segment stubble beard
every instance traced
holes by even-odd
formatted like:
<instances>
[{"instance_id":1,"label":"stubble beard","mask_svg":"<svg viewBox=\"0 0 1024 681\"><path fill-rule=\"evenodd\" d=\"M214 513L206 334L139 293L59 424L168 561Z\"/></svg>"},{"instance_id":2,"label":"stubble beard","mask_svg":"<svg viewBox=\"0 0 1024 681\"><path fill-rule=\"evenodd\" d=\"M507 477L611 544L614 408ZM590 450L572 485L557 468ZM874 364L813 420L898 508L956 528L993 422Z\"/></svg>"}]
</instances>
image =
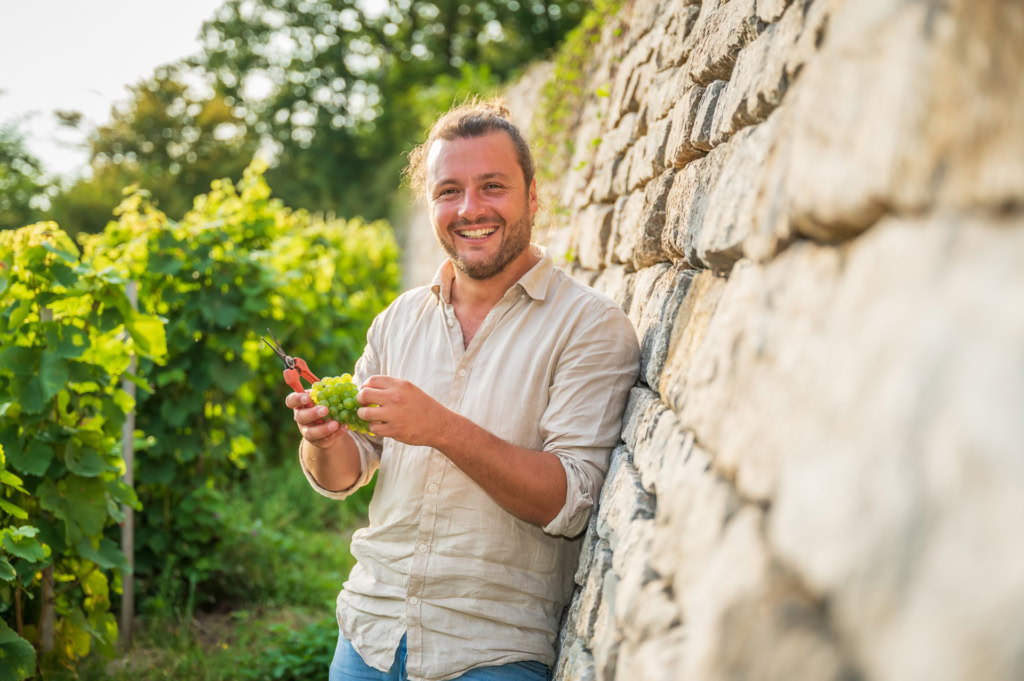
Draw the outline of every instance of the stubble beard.
<instances>
[{"instance_id":1,"label":"stubble beard","mask_svg":"<svg viewBox=\"0 0 1024 681\"><path fill-rule=\"evenodd\" d=\"M483 261L468 261L461 256L455 247L452 229L469 227L476 223L462 221L451 225L447 234L451 235L449 239L440 238L438 234L438 240L455 267L471 278L477 280L488 279L500 273L530 245L531 229L529 212L525 213L509 227L505 221L499 218L498 223L502 241L500 248L491 258ZM478 222L482 224L495 223L494 219L485 219Z\"/></svg>"}]
</instances>

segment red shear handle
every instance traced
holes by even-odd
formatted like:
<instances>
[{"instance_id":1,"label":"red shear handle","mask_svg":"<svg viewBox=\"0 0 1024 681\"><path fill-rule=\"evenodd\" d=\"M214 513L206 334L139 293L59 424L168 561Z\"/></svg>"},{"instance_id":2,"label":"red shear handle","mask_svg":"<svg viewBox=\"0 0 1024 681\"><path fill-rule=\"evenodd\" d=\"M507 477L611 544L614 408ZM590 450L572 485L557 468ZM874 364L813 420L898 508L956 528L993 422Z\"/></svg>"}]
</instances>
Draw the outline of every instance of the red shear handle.
<instances>
[{"instance_id":1,"label":"red shear handle","mask_svg":"<svg viewBox=\"0 0 1024 681\"><path fill-rule=\"evenodd\" d=\"M302 385L300 377L312 384L320 380L309 369L305 362L300 358L294 358L295 369L286 369L283 373L285 382L296 392L304 392L305 388Z\"/></svg>"}]
</instances>

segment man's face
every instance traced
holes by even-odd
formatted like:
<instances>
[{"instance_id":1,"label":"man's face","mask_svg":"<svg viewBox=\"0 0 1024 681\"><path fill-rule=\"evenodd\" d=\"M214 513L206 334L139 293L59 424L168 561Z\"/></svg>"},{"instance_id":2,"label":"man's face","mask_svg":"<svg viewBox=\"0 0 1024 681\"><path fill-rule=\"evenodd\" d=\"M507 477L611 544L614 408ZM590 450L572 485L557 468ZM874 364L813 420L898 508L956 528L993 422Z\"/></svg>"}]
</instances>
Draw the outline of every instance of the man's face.
<instances>
[{"instance_id":1,"label":"man's face","mask_svg":"<svg viewBox=\"0 0 1024 681\"><path fill-rule=\"evenodd\" d=\"M473 279L487 279L499 273L529 246L533 217L537 209L535 181L528 188L512 142L506 133L498 131L480 137L450 140L437 140L432 145L427 156L427 188L432 224L439 242L457 268Z\"/></svg>"}]
</instances>

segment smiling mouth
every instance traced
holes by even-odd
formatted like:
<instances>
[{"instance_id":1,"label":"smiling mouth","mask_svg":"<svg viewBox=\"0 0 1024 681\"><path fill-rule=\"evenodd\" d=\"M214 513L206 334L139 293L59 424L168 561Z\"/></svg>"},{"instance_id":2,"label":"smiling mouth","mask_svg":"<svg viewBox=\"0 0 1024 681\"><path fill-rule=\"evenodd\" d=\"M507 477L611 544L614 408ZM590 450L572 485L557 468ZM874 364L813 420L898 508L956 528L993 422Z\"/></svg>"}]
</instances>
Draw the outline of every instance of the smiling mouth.
<instances>
[{"instance_id":1,"label":"smiling mouth","mask_svg":"<svg viewBox=\"0 0 1024 681\"><path fill-rule=\"evenodd\" d=\"M498 227L487 227L485 228L456 230L456 234L462 238L471 239L482 239L487 237L497 231Z\"/></svg>"}]
</instances>

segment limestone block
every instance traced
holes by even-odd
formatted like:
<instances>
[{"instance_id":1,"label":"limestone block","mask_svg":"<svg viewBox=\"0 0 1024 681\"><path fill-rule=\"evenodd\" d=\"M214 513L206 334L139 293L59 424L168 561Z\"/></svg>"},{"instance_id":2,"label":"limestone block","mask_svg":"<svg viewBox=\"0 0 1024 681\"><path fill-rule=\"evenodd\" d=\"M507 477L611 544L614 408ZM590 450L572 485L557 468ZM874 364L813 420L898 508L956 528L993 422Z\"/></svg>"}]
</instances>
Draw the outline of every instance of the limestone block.
<instances>
[{"instance_id":1,"label":"limestone block","mask_svg":"<svg viewBox=\"0 0 1024 681\"><path fill-rule=\"evenodd\" d=\"M655 638L660 638L680 627L681 615L678 605L673 597L670 580L656 576L645 583L634 602L625 611L626 620L622 628L625 641L635 644ZM621 594L617 594L618 600L617 606L622 612L625 607Z\"/></svg>"},{"instance_id":2,"label":"limestone block","mask_svg":"<svg viewBox=\"0 0 1024 681\"><path fill-rule=\"evenodd\" d=\"M681 263L673 266L662 264L646 268L638 272L630 314L641 348L641 360L640 379L654 390L659 389L662 371L668 355L674 325L695 273Z\"/></svg>"},{"instance_id":3,"label":"limestone block","mask_svg":"<svg viewBox=\"0 0 1024 681\"><path fill-rule=\"evenodd\" d=\"M582 589L574 627L576 634L586 645L590 645L594 636L595 628L604 591L605 574L612 568L612 553L606 541L600 540L596 546L587 579Z\"/></svg>"},{"instance_id":4,"label":"limestone block","mask_svg":"<svg viewBox=\"0 0 1024 681\"><path fill-rule=\"evenodd\" d=\"M625 631L635 616L636 610L641 604L641 594L645 586L658 576L649 566L650 545L654 535L654 519L633 521L629 533L623 537L612 557L612 569L619 578L616 594L614 613L620 630Z\"/></svg>"},{"instance_id":5,"label":"limestone block","mask_svg":"<svg viewBox=\"0 0 1024 681\"><path fill-rule=\"evenodd\" d=\"M600 272L597 270L593 270L585 269L579 265L578 261L567 268L570 274L573 278L587 286L593 286L595 280Z\"/></svg>"},{"instance_id":6,"label":"limestone block","mask_svg":"<svg viewBox=\"0 0 1024 681\"><path fill-rule=\"evenodd\" d=\"M778 137L780 116L773 116L762 124L744 129L725 146L716 147L711 156L721 155L721 159L711 164L721 168L709 189L703 219L699 222L690 222L689 229L697 231L689 238L701 263L718 272L728 272L736 261L742 257L744 243L754 234L774 234L781 230L772 219L774 214L769 210L776 197L768 195L762 188L772 187L785 176L785 169L768 162L775 144L788 143Z\"/></svg>"},{"instance_id":7,"label":"limestone block","mask_svg":"<svg viewBox=\"0 0 1024 681\"><path fill-rule=\"evenodd\" d=\"M845 655L827 616L827 610L814 600L794 577L773 562L759 588L729 600L718 618L717 645L710 657L709 679L757 679L761 681L789 681L793 679L818 679L830 681L845 681L862 677L853 662Z\"/></svg>"},{"instance_id":8,"label":"limestone block","mask_svg":"<svg viewBox=\"0 0 1024 681\"><path fill-rule=\"evenodd\" d=\"M681 598L682 612L689 635L687 639L682 677L715 681L718 677L714 675L716 658L721 654L722 647L730 646L732 642L721 638L722 620L729 605L737 601L757 594L762 590L769 564L769 555L762 533L763 513L749 504L739 509L722 532L720 540L707 558L696 567L694 579L683 592L676 594Z\"/></svg>"},{"instance_id":9,"label":"limestone block","mask_svg":"<svg viewBox=\"0 0 1024 681\"><path fill-rule=\"evenodd\" d=\"M624 642L620 649L616 681L623 681L673 679L677 678L682 664L682 654L686 637L685 627L676 627L665 634L642 640L636 643Z\"/></svg>"},{"instance_id":10,"label":"limestone block","mask_svg":"<svg viewBox=\"0 0 1024 681\"><path fill-rule=\"evenodd\" d=\"M572 642L569 646L560 650L553 677L554 681L596 681L596 667L591 653L583 646L582 642L577 640Z\"/></svg>"},{"instance_id":11,"label":"limestone block","mask_svg":"<svg viewBox=\"0 0 1024 681\"><path fill-rule=\"evenodd\" d=\"M595 157L595 164L605 165L624 155L628 149L636 143L639 129L639 118L637 112L630 112L623 116L615 128L602 135L595 135L588 139L578 139L577 144L582 144L593 148L593 141L600 138Z\"/></svg>"},{"instance_id":12,"label":"limestone block","mask_svg":"<svg viewBox=\"0 0 1024 681\"><path fill-rule=\"evenodd\" d=\"M659 175L656 179L648 183L644 190L644 208L632 257L633 266L638 269L644 268L659 262L669 261L671 255L664 249L663 235L666 218L668 196L673 184L676 171L672 169Z\"/></svg>"},{"instance_id":13,"label":"limestone block","mask_svg":"<svg viewBox=\"0 0 1024 681\"><path fill-rule=\"evenodd\" d=\"M628 148L621 160L616 164L611 184L611 194L616 197L620 197L628 193L629 179L630 171L634 158L640 152L635 145Z\"/></svg>"},{"instance_id":14,"label":"limestone block","mask_svg":"<svg viewBox=\"0 0 1024 681\"><path fill-rule=\"evenodd\" d=\"M652 428L649 435L640 440L633 451L634 463L640 475L641 483L645 490L656 495L660 489L671 494L673 490L665 485L665 470L671 467L680 466L694 444L693 435L683 429L674 412L666 409L659 412L657 418L652 421Z\"/></svg>"},{"instance_id":15,"label":"limestone block","mask_svg":"<svg viewBox=\"0 0 1024 681\"><path fill-rule=\"evenodd\" d=\"M692 45L692 40L687 40L697 22L700 11L699 3L678 2L670 15L666 30L658 47L655 59L658 68L662 69L683 64L686 60Z\"/></svg>"},{"instance_id":16,"label":"limestone block","mask_svg":"<svg viewBox=\"0 0 1024 681\"><path fill-rule=\"evenodd\" d=\"M633 254L637 244L642 219L644 214L645 194L644 190L639 190L617 200L615 206L612 222L612 249L609 255L609 261L614 264L627 263L632 266Z\"/></svg>"},{"instance_id":17,"label":"limestone block","mask_svg":"<svg viewBox=\"0 0 1024 681\"><path fill-rule=\"evenodd\" d=\"M619 158L608 164L601 165L596 167L592 175L586 191L590 201L596 203L609 203L614 201L617 195L612 190L613 181L617 170L617 166L622 162L623 158Z\"/></svg>"},{"instance_id":18,"label":"limestone block","mask_svg":"<svg viewBox=\"0 0 1024 681\"><path fill-rule=\"evenodd\" d=\"M648 127L666 117L680 100L687 89L691 87L686 69L682 67L672 67L655 74L648 96L641 105L646 105L647 116L646 121Z\"/></svg>"},{"instance_id":19,"label":"limestone block","mask_svg":"<svg viewBox=\"0 0 1024 681\"><path fill-rule=\"evenodd\" d=\"M758 19L766 24L775 21L782 16L787 7L792 0L756 0L756 11Z\"/></svg>"},{"instance_id":20,"label":"limestone block","mask_svg":"<svg viewBox=\"0 0 1024 681\"><path fill-rule=\"evenodd\" d=\"M640 151L634 158L630 170L629 189L633 190L646 184L665 169L665 152L671 124L671 119L666 118L652 124L648 129L648 133L644 139L638 142L637 147Z\"/></svg>"},{"instance_id":21,"label":"limestone block","mask_svg":"<svg viewBox=\"0 0 1024 681\"><path fill-rule=\"evenodd\" d=\"M707 85L698 107L689 140L690 146L701 151L710 151L712 147L712 133L714 129L715 110L721 95L727 83L723 80L716 80Z\"/></svg>"},{"instance_id":22,"label":"limestone block","mask_svg":"<svg viewBox=\"0 0 1024 681\"><path fill-rule=\"evenodd\" d=\"M577 259L584 268L595 269L602 267L605 261L609 242L611 237L613 206L606 204L591 204L580 212L573 223L578 226L579 236Z\"/></svg>"},{"instance_id":23,"label":"limestone block","mask_svg":"<svg viewBox=\"0 0 1024 681\"><path fill-rule=\"evenodd\" d=\"M803 2L791 4L780 21L770 26L739 54L733 74L716 108L711 143L716 146L744 127L763 121L781 102L791 81L795 80L808 55L806 49L807 41L801 39L806 32L813 33L820 28L816 21L805 21ZM823 11L812 15L820 21L825 15Z\"/></svg>"},{"instance_id":24,"label":"limestone block","mask_svg":"<svg viewBox=\"0 0 1024 681\"><path fill-rule=\"evenodd\" d=\"M873 224L889 208L914 215L933 207L945 210L1020 205L1024 198L1024 54L1024 4L1011 0L990 1L952 0L941 5L893 3L887 0L840 3L830 19L819 54L807 64L792 92L797 117L789 185L800 190L791 194L791 219L802 233L828 241L856 234Z\"/></svg>"},{"instance_id":25,"label":"limestone block","mask_svg":"<svg viewBox=\"0 0 1024 681\"><path fill-rule=\"evenodd\" d=\"M626 541L633 529L634 523L640 523L654 517L655 499L644 491L635 467L623 457L623 460L615 471L610 470L601 497L597 528L599 537L607 540L613 552L617 550L618 546Z\"/></svg>"},{"instance_id":26,"label":"limestone block","mask_svg":"<svg viewBox=\"0 0 1024 681\"><path fill-rule=\"evenodd\" d=\"M622 306L624 311L628 310L632 300L632 274L628 273L624 266L612 266L604 268L591 285L597 290L610 297Z\"/></svg>"},{"instance_id":27,"label":"limestone block","mask_svg":"<svg viewBox=\"0 0 1024 681\"><path fill-rule=\"evenodd\" d=\"M708 199L713 188L718 181L727 158L733 152L734 146L728 144L717 148L714 153L687 164L676 174L666 201L665 225L662 233L663 249L674 259L681 259L697 269L704 266L697 252L696 238L700 231L708 205Z\"/></svg>"},{"instance_id":28,"label":"limestone block","mask_svg":"<svg viewBox=\"0 0 1024 681\"><path fill-rule=\"evenodd\" d=\"M687 388L686 379L689 373L694 367L695 358L705 341L713 316L726 285L726 280L705 270L693 277L682 303L676 312L672 335L660 381L659 391L663 402L679 412L685 400Z\"/></svg>"},{"instance_id":29,"label":"limestone block","mask_svg":"<svg viewBox=\"0 0 1024 681\"><path fill-rule=\"evenodd\" d=\"M609 116L607 124L613 126L617 125L622 116L628 112L638 110L637 88L640 84L642 67L649 61L653 52L653 34L647 34L632 47L619 64L615 74L609 99Z\"/></svg>"},{"instance_id":30,"label":"limestone block","mask_svg":"<svg viewBox=\"0 0 1024 681\"><path fill-rule=\"evenodd\" d=\"M683 91L682 95L669 114L672 121L666 146L666 165L672 165L678 168L683 166L691 161L704 155L704 151L693 146L690 141L700 105L705 91L704 87L694 85Z\"/></svg>"},{"instance_id":31,"label":"limestone block","mask_svg":"<svg viewBox=\"0 0 1024 681\"><path fill-rule=\"evenodd\" d=\"M723 527L739 506L740 501L732 487L712 470L711 457L698 446L694 445L674 464L663 469L662 489L671 491L660 495L655 517L654 539L649 559L651 568L656 573L671 579L672 590L677 598L692 586L720 540Z\"/></svg>"},{"instance_id":32,"label":"limestone block","mask_svg":"<svg viewBox=\"0 0 1024 681\"><path fill-rule=\"evenodd\" d=\"M942 217L883 221L856 240L830 282L815 281L833 292L824 299L794 306L781 301L795 283L769 284L777 332L759 320L755 375L735 386L753 403L766 404L767 394L750 395L751 384L787 379L773 388L771 400L785 407L761 417L801 413L797 428L769 448L785 447L770 533L780 555L817 592L828 596L833 616L868 678L881 680L986 678L998 681L1020 678L1024 643L1024 552L1017 538L1024 501L1024 353L1024 216ZM778 343L799 345L791 356ZM815 258L817 249L809 249L800 259Z\"/></svg>"},{"instance_id":33,"label":"limestone block","mask_svg":"<svg viewBox=\"0 0 1024 681\"><path fill-rule=\"evenodd\" d=\"M597 680L614 679L618 658L618 653L623 637L615 619L614 606L619 579L613 570L607 570L605 576L598 613L594 628L594 635L590 642L590 648L593 653Z\"/></svg>"},{"instance_id":34,"label":"limestone block","mask_svg":"<svg viewBox=\"0 0 1024 681\"><path fill-rule=\"evenodd\" d=\"M694 28L693 45L687 62L692 81L708 86L712 81L729 79L740 51L758 36L763 27L756 13L756 0L731 0L713 8L707 7L715 3L704 3L702 8L703 20L698 18L698 26Z\"/></svg>"},{"instance_id":35,"label":"limestone block","mask_svg":"<svg viewBox=\"0 0 1024 681\"><path fill-rule=\"evenodd\" d=\"M645 386L636 386L630 390L624 411L621 437L624 444L629 451L634 451L640 440L649 436L653 423L666 409L655 392Z\"/></svg>"},{"instance_id":36,"label":"limestone block","mask_svg":"<svg viewBox=\"0 0 1024 681\"><path fill-rule=\"evenodd\" d=\"M592 513L581 544L581 550L577 565L577 569L574 576L574 580L577 585L582 586L586 583L587 576L594 561L595 552L599 539L597 532L597 513Z\"/></svg>"}]
</instances>

